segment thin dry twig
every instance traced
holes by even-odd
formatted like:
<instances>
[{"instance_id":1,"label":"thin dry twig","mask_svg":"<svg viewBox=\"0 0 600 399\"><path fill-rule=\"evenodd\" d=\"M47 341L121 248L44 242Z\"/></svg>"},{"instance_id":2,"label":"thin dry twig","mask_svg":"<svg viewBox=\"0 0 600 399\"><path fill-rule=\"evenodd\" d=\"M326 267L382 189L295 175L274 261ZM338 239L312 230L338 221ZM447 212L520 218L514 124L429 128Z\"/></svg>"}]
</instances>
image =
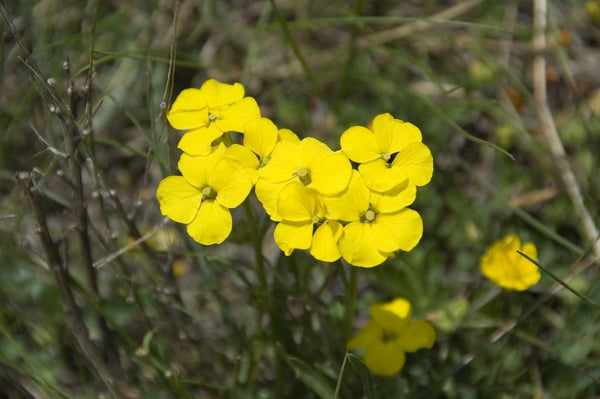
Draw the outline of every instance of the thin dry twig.
<instances>
[{"instance_id":1,"label":"thin dry twig","mask_svg":"<svg viewBox=\"0 0 600 399\"><path fill-rule=\"evenodd\" d=\"M462 1L436 14L425 20L421 20L405 24L391 29L378 32L358 38L357 46L363 48L368 48L388 42L400 39L407 36L423 30L430 26L435 21L442 21L454 19L458 16L463 14L481 3L481 0L471 0L467 1Z\"/></svg>"},{"instance_id":2,"label":"thin dry twig","mask_svg":"<svg viewBox=\"0 0 600 399\"><path fill-rule=\"evenodd\" d=\"M126 245L118 250L99 260L92 265L97 269L101 268L108 263L124 254L130 250L138 246L147 240L155 234L159 229L163 227L168 220L166 217L161 222L157 223L149 232L132 242Z\"/></svg>"},{"instance_id":3,"label":"thin dry twig","mask_svg":"<svg viewBox=\"0 0 600 399\"><path fill-rule=\"evenodd\" d=\"M536 53L533 62L533 94L538 110L544 136L549 146L557 170L572 203L577 217L581 222L586 239L592 243L593 253L600 260L600 243L598 230L591 216L585 207L581 190L566 155L565 150L555 125L547 99L545 50L546 52L546 36L547 0L533 0L534 16L533 24L534 29L533 46Z\"/></svg>"},{"instance_id":4,"label":"thin dry twig","mask_svg":"<svg viewBox=\"0 0 600 399\"><path fill-rule=\"evenodd\" d=\"M98 374L111 395L116 398L121 396L115 383L117 380L104 361L100 351L91 339L87 327L84 322L81 310L77 304L70 286L68 273L64 266L57 247L50 234L45 215L42 209L41 199L35 186L32 173L26 172L17 172L15 176L33 211L35 221L37 225L37 232L47 258L47 262L55 277L62 300L72 320L72 333L82 352L92 367Z\"/></svg>"}]
</instances>

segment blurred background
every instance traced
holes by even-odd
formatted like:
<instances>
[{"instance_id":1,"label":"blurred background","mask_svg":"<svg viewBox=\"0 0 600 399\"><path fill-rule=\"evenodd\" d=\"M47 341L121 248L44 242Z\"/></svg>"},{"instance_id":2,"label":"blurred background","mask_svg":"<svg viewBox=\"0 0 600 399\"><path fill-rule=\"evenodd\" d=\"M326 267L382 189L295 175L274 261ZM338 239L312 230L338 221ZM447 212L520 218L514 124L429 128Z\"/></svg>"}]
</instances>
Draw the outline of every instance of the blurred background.
<instances>
[{"instance_id":1,"label":"blurred background","mask_svg":"<svg viewBox=\"0 0 600 399\"><path fill-rule=\"evenodd\" d=\"M600 394L600 326L598 268L589 231L564 182L570 170L592 223L600 224L599 152L600 148L600 1L549 1L545 13L544 46L534 47L534 4L528 1L360 1L287 0L265 1L139 1L1 1L0 82L0 398L109 397L144 398L201 397L245 398L328 397L340 380L339 397L556 398L594 397ZM435 348L407 355L406 367L394 378L372 377L359 358L344 355L348 265L319 263L303 252L286 259L272 243L272 224L258 213L271 292L268 304L255 278L251 223L240 210L232 235L223 245L205 248L189 239L181 225L163 221L154 193L161 178L176 173L178 132L169 127L163 115L181 89L200 86L208 78L242 83L267 117L302 136L315 136L339 150L339 135L351 125L367 125L376 114L387 112L419 127L436 163L432 183L419 189L414 206L424 220L424 234L419 246L376 268L360 271L355 331L367 322L369 304L402 296L412 301L415 316L430 320L439 335ZM537 245L539 262L589 302L562 288L545 272L539 284L524 293L501 291L481 275L478 260L492 242L512 232ZM37 205L66 273L54 271L37 233L41 229L33 215ZM102 360L95 364L76 337L83 321ZM27 171L37 194L33 201L14 176L17 171ZM565 158L556 155L547 137L553 125L565 149ZM70 303L56 279L62 274L74 299ZM540 84L547 88L547 98L539 98ZM535 56L546 61L534 67Z\"/></svg>"}]
</instances>

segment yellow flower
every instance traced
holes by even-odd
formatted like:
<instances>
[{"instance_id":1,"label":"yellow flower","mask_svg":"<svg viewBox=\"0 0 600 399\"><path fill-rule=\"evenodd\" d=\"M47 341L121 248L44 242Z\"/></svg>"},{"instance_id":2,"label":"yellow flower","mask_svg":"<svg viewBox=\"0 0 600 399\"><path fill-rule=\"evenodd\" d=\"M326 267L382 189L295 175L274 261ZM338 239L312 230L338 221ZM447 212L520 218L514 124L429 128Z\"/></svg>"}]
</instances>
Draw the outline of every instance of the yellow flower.
<instances>
[{"instance_id":1,"label":"yellow flower","mask_svg":"<svg viewBox=\"0 0 600 399\"><path fill-rule=\"evenodd\" d=\"M253 120L244 124L243 132L244 134L243 145L233 144L227 149L226 156L234 159L240 162L244 165L252 180L253 184L257 183L258 175L258 171L268 163L272 152L275 146L278 141L288 141L298 143L299 139L293 132L288 129L278 129L276 125L267 118L262 118Z\"/></svg>"},{"instance_id":2,"label":"yellow flower","mask_svg":"<svg viewBox=\"0 0 600 399\"><path fill-rule=\"evenodd\" d=\"M288 257L294 249L309 249L312 256L319 260L326 262L333 262L341 258L337 247L337 243L342 233L342 225L334 220L326 220L324 207L316 193L307 189L304 185L295 181L286 185L279 194L278 205L278 212L282 220L276 227L274 233L275 242Z\"/></svg>"},{"instance_id":3,"label":"yellow flower","mask_svg":"<svg viewBox=\"0 0 600 399\"><path fill-rule=\"evenodd\" d=\"M504 239L494 242L480 260L480 267L483 274L493 282L503 288L521 291L526 290L537 283L541 277L537 266L516 252L519 250L533 259L537 260L537 251L535 245L529 242L522 245L520 239L515 235L508 235Z\"/></svg>"},{"instance_id":4,"label":"yellow flower","mask_svg":"<svg viewBox=\"0 0 600 399\"><path fill-rule=\"evenodd\" d=\"M301 183L309 189L321 195L332 196L340 194L348 185L352 172L352 168L349 160L344 154L332 151L327 145L314 138L308 137L298 142L288 138L280 140L272 151L269 162L259 171L259 178L256 184L256 195L271 218L276 221L282 220L277 211L277 200L279 193L289 182L296 181Z\"/></svg>"},{"instance_id":5,"label":"yellow flower","mask_svg":"<svg viewBox=\"0 0 600 399\"><path fill-rule=\"evenodd\" d=\"M195 157L184 153L181 157L178 166L183 176L169 176L161 181L157 190L157 197L160 203L161 213L179 223L187 224L187 232L195 240L204 245L218 244L225 240L232 230L232 219L229 209L237 207L247 196L252 186L250 178L238 162L224 156L226 149L222 144L209 155Z\"/></svg>"},{"instance_id":6,"label":"yellow flower","mask_svg":"<svg viewBox=\"0 0 600 399\"><path fill-rule=\"evenodd\" d=\"M205 155L211 152L211 143L228 131L242 132L244 123L260 117L260 111L257 102L251 97L244 97L244 88L240 83L226 84L212 79L205 82L199 89L191 88L183 90L176 99L167 115L167 119L174 128L180 130L189 130L182 138L177 147L189 155Z\"/></svg>"},{"instance_id":7,"label":"yellow flower","mask_svg":"<svg viewBox=\"0 0 600 399\"><path fill-rule=\"evenodd\" d=\"M394 252L399 250L410 251L419 241L422 235L423 227L420 215L415 211L405 207L414 202L416 195L416 187L412 185L406 185L384 194L377 193L368 189L358 171L354 170L350 183L346 191L338 197L324 198L328 213L331 219L336 219L350 222L344 226L344 231L339 243L339 249L343 258L349 263L355 266L368 267L376 266L382 263Z\"/></svg>"},{"instance_id":8,"label":"yellow flower","mask_svg":"<svg viewBox=\"0 0 600 399\"><path fill-rule=\"evenodd\" d=\"M372 318L348 343L348 349L365 348L364 357L365 365L375 374L385 376L392 376L401 370L405 362L405 352L414 352L420 349L432 347L437 336L432 326L425 320L419 320L411 321L411 307L410 302L402 298L398 298L388 303L379 303L371 305L369 310Z\"/></svg>"},{"instance_id":9,"label":"yellow flower","mask_svg":"<svg viewBox=\"0 0 600 399\"><path fill-rule=\"evenodd\" d=\"M364 127L354 126L348 129L341 135L340 142L342 150L352 161L360 164L359 169L364 178L366 184L370 189L380 192L386 192L408 183L418 186L423 186L430 181L433 171L433 159L428 147L423 144L420 130L412 124L394 118L388 113L376 115L373 121L371 130Z\"/></svg>"}]
</instances>

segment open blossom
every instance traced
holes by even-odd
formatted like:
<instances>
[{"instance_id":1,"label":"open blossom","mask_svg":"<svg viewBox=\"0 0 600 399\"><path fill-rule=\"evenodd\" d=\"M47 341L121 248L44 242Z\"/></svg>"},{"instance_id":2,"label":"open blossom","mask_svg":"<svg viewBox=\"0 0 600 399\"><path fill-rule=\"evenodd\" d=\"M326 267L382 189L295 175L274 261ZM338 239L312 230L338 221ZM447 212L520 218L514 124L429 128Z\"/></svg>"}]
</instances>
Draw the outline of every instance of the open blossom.
<instances>
[{"instance_id":1,"label":"open blossom","mask_svg":"<svg viewBox=\"0 0 600 399\"><path fill-rule=\"evenodd\" d=\"M372 319L348 342L347 347L351 349L365 348L364 355L364 362L373 374L385 376L391 376L399 372L405 364L405 353L432 347L436 339L435 329L425 320L411 320L412 312L410 302L403 298L398 298L390 302L372 304L369 309Z\"/></svg>"},{"instance_id":2,"label":"open blossom","mask_svg":"<svg viewBox=\"0 0 600 399\"><path fill-rule=\"evenodd\" d=\"M277 143L271 154L269 162L259 171L259 179L256 185L256 193L263 206L272 219L276 221L282 220L277 211L277 201L279 193L289 183L294 181L299 182L307 188L323 196L336 196L346 189L350 180L352 169L350 162L344 154L332 151L327 145L312 137L307 137L298 142L287 140L282 140Z\"/></svg>"},{"instance_id":3,"label":"open blossom","mask_svg":"<svg viewBox=\"0 0 600 399\"><path fill-rule=\"evenodd\" d=\"M541 277L537 266L518 253L517 249L536 261L537 259L537 251L535 245L529 242L522 245L518 236L513 234L493 243L482 257L480 261L480 267L483 274L493 282L503 288L521 291L526 290L537 283Z\"/></svg>"},{"instance_id":4,"label":"open blossom","mask_svg":"<svg viewBox=\"0 0 600 399\"><path fill-rule=\"evenodd\" d=\"M239 206L247 196L252 186L250 178L238 162L224 156L226 146L222 145L206 156L193 156L183 153L177 165L183 176L169 176L161 181L157 190L157 196L162 214L179 223L187 224L188 234L195 240L204 245L218 244L225 240L232 230L232 219L229 209Z\"/></svg>"},{"instance_id":5,"label":"open blossom","mask_svg":"<svg viewBox=\"0 0 600 399\"><path fill-rule=\"evenodd\" d=\"M415 211L405 207L412 203L416 196L416 189L414 185L407 185L385 194L381 194L371 190L366 186L360 173L354 169L350 183L346 191L338 197L325 198L326 207L331 218L350 222L344 226L344 231L339 243L339 249L343 258L352 265L364 267L372 267L381 264L394 252L399 250L410 251L420 240L423 230L423 224L420 215Z\"/></svg>"},{"instance_id":6,"label":"open blossom","mask_svg":"<svg viewBox=\"0 0 600 399\"><path fill-rule=\"evenodd\" d=\"M334 220L327 220L325 213L325 209L319 196L314 192L309 190L299 182L291 182L285 186L279 194L278 207L278 212L282 219L275 228L274 235L275 242L286 255L290 255L294 249L309 249L312 256L321 261L332 262L340 258L340 254L337 247L337 243L342 233L342 227L340 223Z\"/></svg>"},{"instance_id":7,"label":"open blossom","mask_svg":"<svg viewBox=\"0 0 600 399\"><path fill-rule=\"evenodd\" d=\"M433 159L429 150L422 142L421 132L417 127L410 123L395 119L390 114L386 113L375 116L372 126L372 130L359 126L354 126L348 129L341 135L340 142L342 150L352 161L360 164L358 168L364 178L366 184L370 189L380 192L385 192L406 184L422 186L430 181L433 171Z\"/></svg>"},{"instance_id":8,"label":"open blossom","mask_svg":"<svg viewBox=\"0 0 600 399\"><path fill-rule=\"evenodd\" d=\"M178 148L190 155L205 155L211 152L211 146L214 140L218 139L225 133L230 131L243 132L243 124L254 119L260 118L260 112L257 102L251 97L244 97L244 88L240 83L226 84L212 79L205 82L199 89L191 88L183 90L176 99L167 115L167 119L174 128L180 130L188 130L178 144Z\"/></svg>"},{"instance_id":9,"label":"open blossom","mask_svg":"<svg viewBox=\"0 0 600 399\"><path fill-rule=\"evenodd\" d=\"M247 171L251 177L254 184L256 184L258 179L258 171L269 163L271 154L279 141L287 141L297 143L300 141L294 132L288 129L279 129L270 119L262 117L248 122L244 124L243 131L244 135L243 140L243 145L233 144L229 147L226 156L230 157L239 161L245 166ZM260 189L257 188L257 194Z\"/></svg>"}]
</instances>

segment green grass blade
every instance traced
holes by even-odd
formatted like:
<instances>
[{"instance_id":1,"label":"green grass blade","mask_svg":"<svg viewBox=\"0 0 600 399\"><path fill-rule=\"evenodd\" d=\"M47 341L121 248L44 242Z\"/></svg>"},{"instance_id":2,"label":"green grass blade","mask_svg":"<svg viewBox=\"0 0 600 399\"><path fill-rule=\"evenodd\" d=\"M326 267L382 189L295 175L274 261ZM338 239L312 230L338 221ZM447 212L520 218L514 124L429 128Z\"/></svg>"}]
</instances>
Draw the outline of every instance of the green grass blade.
<instances>
[{"instance_id":1,"label":"green grass blade","mask_svg":"<svg viewBox=\"0 0 600 399\"><path fill-rule=\"evenodd\" d=\"M287 355L282 353L287 364L300 378L304 383L307 386L319 397L323 399L330 399L335 397L335 393L331 386L329 381L319 372L298 358L296 357Z\"/></svg>"},{"instance_id":2,"label":"green grass blade","mask_svg":"<svg viewBox=\"0 0 600 399\"><path fill-rule=\"evenodd\" d=\"M568 290L581 299L585 302L591 305L596 307L600 307L600 303L598 303L588 298L576 290L563 280L537 261L527 255L521 251L517 250L517 254L518 253L529 261L534 264L556 281Z\"/></svg>"}]
</instances>

